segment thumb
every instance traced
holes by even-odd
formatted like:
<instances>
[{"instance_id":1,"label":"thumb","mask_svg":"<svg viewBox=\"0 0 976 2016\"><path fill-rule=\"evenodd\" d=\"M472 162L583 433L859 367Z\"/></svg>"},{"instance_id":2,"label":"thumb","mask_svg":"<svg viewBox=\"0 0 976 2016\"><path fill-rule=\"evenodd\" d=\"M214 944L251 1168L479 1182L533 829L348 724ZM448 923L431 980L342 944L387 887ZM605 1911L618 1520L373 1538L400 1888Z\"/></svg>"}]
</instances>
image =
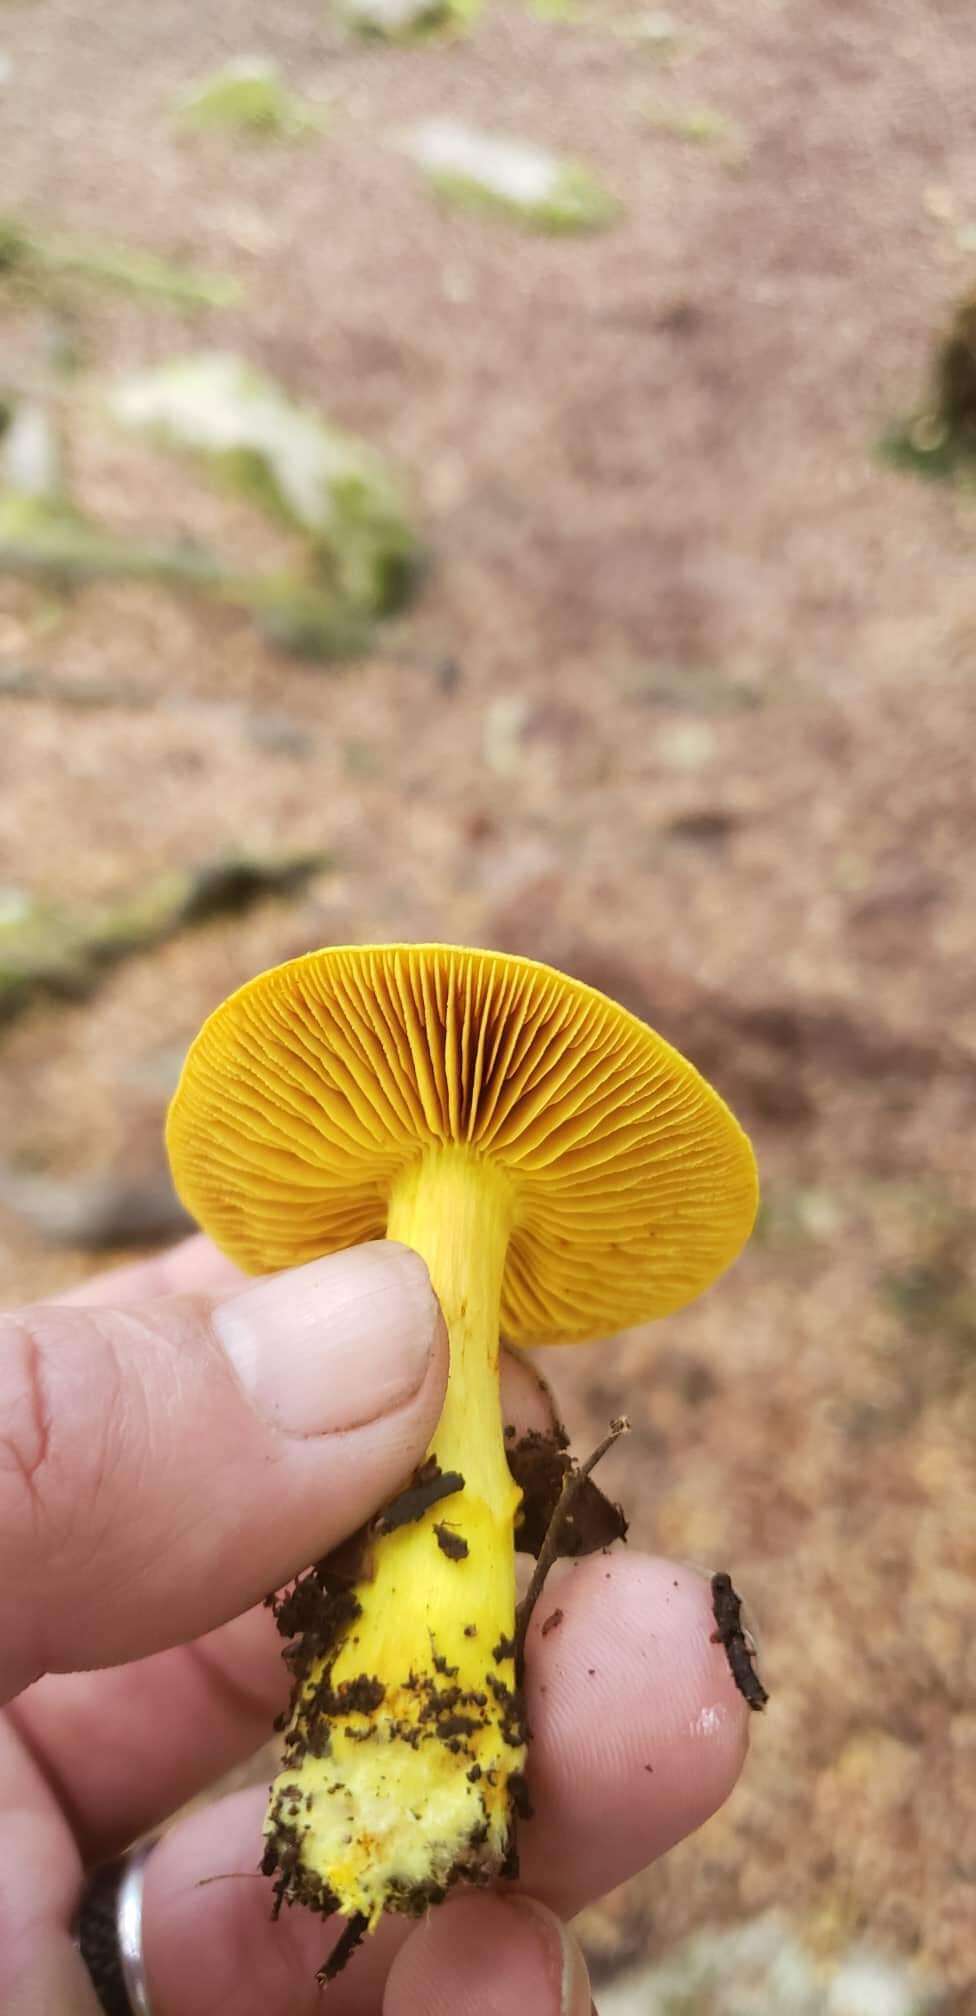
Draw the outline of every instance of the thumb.
<instances>
[{"instance_id":1,"label":"thumb","mask_svg":"<svg viewBox=\"0 0 976 2016\"><path fill-rule=\"evenodd\" d=\"M238 1614L362 1524L419 1462L436 1426L446 1378L446 1334L425 1266L410 1249L386 1241L356 1248L249 1285L223 1299L179 1295L116 1310L42 1305L0 1317L0 1701L45 1672L121 1663L191 1638Z\"/></svg>"}]
</instances>

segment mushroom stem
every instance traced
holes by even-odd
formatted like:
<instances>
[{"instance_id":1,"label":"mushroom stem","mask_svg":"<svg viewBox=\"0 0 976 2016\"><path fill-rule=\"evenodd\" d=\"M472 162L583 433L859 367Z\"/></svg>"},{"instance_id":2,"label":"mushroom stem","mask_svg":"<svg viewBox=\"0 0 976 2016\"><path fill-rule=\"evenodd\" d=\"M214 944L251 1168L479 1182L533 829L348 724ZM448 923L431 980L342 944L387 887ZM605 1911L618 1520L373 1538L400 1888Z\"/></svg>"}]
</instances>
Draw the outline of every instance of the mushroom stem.
<instances>
[{"instance_id":1,"label":"mushroom stem","mask_svg":"<svg viewBox=\"0 0 976 2016\"><path fill-rule=\"evenodd\" d=\"M407 1522L375 1535L355 1590L338 1598L331 1632L317 1628L310 1661L303 1663L282 1769L272 1789L266 1867L281 1871L283 1895L375 1924L383 1910L422 1911L459 1879L488 1882L502 1873L511 1856L513 1810L521 1795L526 1743L514 1668L515 1587L514 1520L520 1497L506 1461L499 1393L499 1318L502 1278L513 1214L511 1188L502 1170L470 1150L453 1146L431 1149L398 1178L391 1195L387 1231L425 1258L450 1336L450 1374L444 1409L429 1454L440 1470L463 1479Z\"/></svg>"},{"instance_id":2,"label":"mushroom stem","mask_svg":"<svg viewBox=\"0 0 976 2016\"><path fill-rule=\"evenodd\" d=\"M499 1392L499 1327L502 1278L512 1219L511 1189L502 1172L483 1158L456 1147L429 1152L399 1179L391 1196L386 1236L413 1248L425 1260L451 1339L448 1391L431 1451L444 1471L460 1469L465 1478L467 1510L479 1503L498 1515L509 1532L520 1495L509 1470L504 1445Z\"/></svg>"}]
</instances>

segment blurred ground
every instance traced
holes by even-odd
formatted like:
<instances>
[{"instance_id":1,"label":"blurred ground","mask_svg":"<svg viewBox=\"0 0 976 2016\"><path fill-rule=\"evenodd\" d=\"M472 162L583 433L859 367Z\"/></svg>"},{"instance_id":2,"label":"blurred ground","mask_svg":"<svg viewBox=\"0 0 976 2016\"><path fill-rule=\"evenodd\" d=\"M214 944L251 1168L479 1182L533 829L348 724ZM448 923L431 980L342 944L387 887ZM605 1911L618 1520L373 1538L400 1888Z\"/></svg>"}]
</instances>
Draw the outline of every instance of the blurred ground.
<instances>
[{"instance_id":1,"label":"blurred ground","mask_svg":"<svg viewBox=\"0 0 976 2016\"><path fill-rule=\"evenodd\" d=\"M921 1967L971 2009L976 1865L973 1410L976 1358L972 1167L976 1088L972 886L976 523L972 497L887 471L872 452L886 421L916 400L933 331L972 274L974 58L962 3L686 0L665 61L645 15L610 0L574 21L493 4L467 40L398 48L350 43L317 4L86 8L45 0L0 9L3 207L239 275L246 304L179 323L142 303L86 292L76 334L94 368L133 367L210 343L238 350L380 446L405 473L433 563L419 600L364 661L333 672L276 657L243 619L142 586L99 584L55 609L37 589L0 581L0 667L36 666L62 684L58 701L0 695L0 885L84 905L225 851L327 849L335 863L300 896L202 927L115 969L89 1002L41 1006L0 1032L0 1139L6 1164L59 1178L155 1181L161 1116L183 1046L216 1000L260 966L330 939L455 938L551 957L645 1013L712 1076L756 1137L767 1207L751 1253L697 1309L622 1344L547 1362L582 1442L624 1403L636 1427L605 1480L630 1506L637 1539L732 1570L758 1615L772 1700L736 1799L700 1836L590 1919L589 1941L605 1973L708 1925L786 1908L824 1959L860 1938ZM448 111L585 157L627 206L616 228L588 239L524 238L504 223L440 210L389 141L401 125ZM285 150L176 137L167 112L174 92L221 61L253 48L277 57L293 82L335 101L329 135ZM129 444L80 441L72 474L80 496L119 530L232 535L247 556L269 544L257 517ZM45 1245L11 1210L0 1215L0 1288L7 1299L50 1292L95 1262ZM3 382L47 388L44 311L13 301L0 320ZM705 105L734 123L735 150L662 129ZM112 704L72 706L70 689L98 678Z\"/></svg>"}]
</instances>

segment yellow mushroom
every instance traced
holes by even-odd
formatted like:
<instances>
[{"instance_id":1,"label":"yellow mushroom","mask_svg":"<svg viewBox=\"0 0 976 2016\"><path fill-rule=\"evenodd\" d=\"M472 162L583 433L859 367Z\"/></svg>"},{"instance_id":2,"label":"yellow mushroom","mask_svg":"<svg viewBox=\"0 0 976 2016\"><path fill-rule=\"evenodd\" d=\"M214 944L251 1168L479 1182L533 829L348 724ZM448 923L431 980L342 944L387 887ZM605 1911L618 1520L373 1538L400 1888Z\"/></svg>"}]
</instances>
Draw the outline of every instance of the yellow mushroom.
<instances>
[{"instance_id":1,"label":"yellow mushroom","mask_svg":"<svg viewBox=\"0 0 976 2016\"><path fill-rule=\"evenodd\" d=\"M515 1588L513 1526L520 1497L506 1459L499 1400L499 1335L520 1346L584 1340L678 1310L702 1290L737 1256L753 1225L758 1191L751 1145L721 1099L679 1053L636 1018L594 990L530 960L445 946L389 946L317 951L257 977L215 1011L191 1048L168 1120L168 1145L178 1194L219 1246L249 1272L273 1271L378 1236L405 1242L425 1259L449 1329L451 1365L444 1411L414 1494L372 1528L350 1584L321 1573L300 1586L288 1621L304 1633L282 1769L271 1790L265 1867L279 1870L279 1893L372 1929L383 1910L421 1911L460 1878L487 1883L511 1867L526 1742L514 1662Z\"/></svg>"}]
</instances>

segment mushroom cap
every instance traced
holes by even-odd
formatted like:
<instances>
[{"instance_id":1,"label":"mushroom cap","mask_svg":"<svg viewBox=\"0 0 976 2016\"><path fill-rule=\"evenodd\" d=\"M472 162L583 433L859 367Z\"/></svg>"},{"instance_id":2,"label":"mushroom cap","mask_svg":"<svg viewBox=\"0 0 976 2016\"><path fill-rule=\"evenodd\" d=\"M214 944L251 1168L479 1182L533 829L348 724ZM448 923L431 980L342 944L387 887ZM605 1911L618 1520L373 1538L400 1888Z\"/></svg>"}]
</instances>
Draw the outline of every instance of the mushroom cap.
<instances>
[{"instance_id":1,"label":"mushroom cap","mask_svg":"<svg viewBox=\"0 0 976 2016\"><path fill-rule=\"evenodd\" d=\"M516 1344L578 1341L673 1312L699 1294L738 1255L754 1223L759 1189L751 1144L723 1101L683 1056L639 1019L594 989L525 958L438 944L326 948L295 959L249 981L211 1015L189 1051L167 1121L167 1142L178 1195L219 1246L249 1273L278 1270L385 1233L389 1195L397 1176L431 1150L457 1148L503 1168L511 1182L513 1217L502 1294L502 1332Z\"/></svg>"}]
</instances>

